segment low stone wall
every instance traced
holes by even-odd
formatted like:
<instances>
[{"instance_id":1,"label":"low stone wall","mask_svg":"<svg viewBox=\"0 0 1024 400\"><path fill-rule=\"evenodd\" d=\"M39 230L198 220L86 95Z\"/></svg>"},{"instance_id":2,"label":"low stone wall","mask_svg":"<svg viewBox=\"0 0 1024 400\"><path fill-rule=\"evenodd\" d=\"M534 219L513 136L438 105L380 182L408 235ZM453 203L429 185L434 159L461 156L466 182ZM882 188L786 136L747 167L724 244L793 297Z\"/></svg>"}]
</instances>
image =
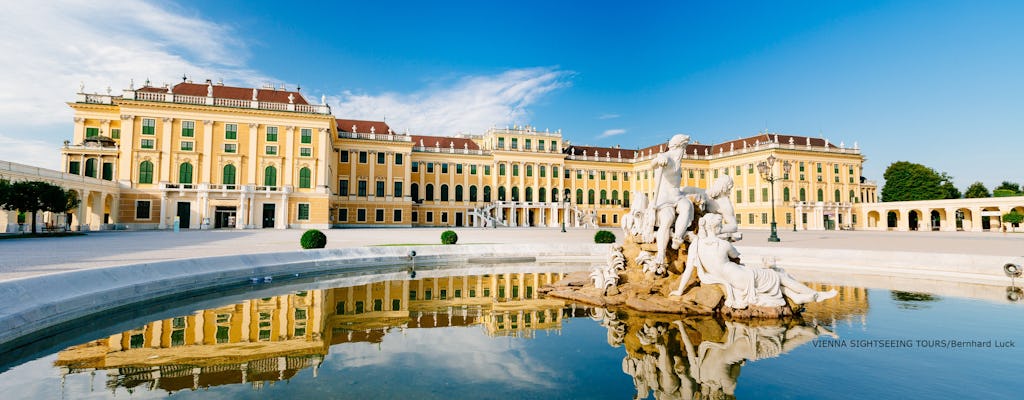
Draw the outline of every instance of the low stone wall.
<instances>
[{"instance_id":1,"label":"low stone wall","mask_svg":"<svg viewBox=\"0 0 1024 400\"><path fill-rule=\"evenodd\" d=\"M531 245L478 245L369 247L314 250L190 259L82 270L0 282L0 344L110 308L192 291L210 290L219 287L245 285L252 279L293 277L331 272L355 271L397 265L409 264L408 251L416 250L416 267L459 263L527 261L594 263L604 260L609 250L607 244L535 244Z\"/></svg>"}]
</instances>

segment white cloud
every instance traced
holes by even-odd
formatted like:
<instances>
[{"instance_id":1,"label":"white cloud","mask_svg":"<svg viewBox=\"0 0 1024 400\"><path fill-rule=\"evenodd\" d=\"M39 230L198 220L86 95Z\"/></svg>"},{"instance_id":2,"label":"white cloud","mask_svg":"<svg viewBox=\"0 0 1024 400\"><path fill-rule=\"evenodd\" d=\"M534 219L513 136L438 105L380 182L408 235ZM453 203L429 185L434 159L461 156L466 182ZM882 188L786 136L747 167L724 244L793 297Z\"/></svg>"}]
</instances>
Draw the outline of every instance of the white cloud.
<instances>
[{"instance_id":1,"label":"white cloud","mask_svg":"<svg viewBox=\"0 0 1024 400\"><path fill-rule=\"evenodd\" d=\"M11 161L33 163L33 157L58 159L56 148L72 134L72 112L64 102L73 100L81 82L87 91L103 93L109 85L116 95L134 78L137 86L149 77L156 84L177 81L184 72L198 80L229 77L247 84L257 84L269 79L243 66L249 55L244 45L235 39L230 28L167 7L138 0L114 1L12 2L6 5L0 20L0 53L7 55L0 60L0 115L6 126L19 126L17 134L11 131L1 132L4 147L11 143L48 150L45 154L15 153L6 149L2 156ZM26 132L34 134L32 139L25 137Z\"/></svg>"},{"instance_id":2,"label":"white cloud","mask_svg":"<svg viewBox=\"0 0 1024 400\"><path fill-rule=\"evenodd\" d=\"M622 116L619 114L611 113L608 113L598 116L598 119L602 120L618 118Z\"/></svg>"},{"instance_id":3,"label":"white cloud","mask_svg":"<svg viewBox=\"0 0 1024 400\"><path fill-rule=\"evenodd\" d=\"M626 129L608 129L610 130L606 130L598 137L600 138L604 138L619 135L626 133Z\"/></svg>"},{"instance_id":4,"label":"white cloud","mask_svg":"<svg viewBox=\"0 0 1024 400\"><path fill-rule=\"evenodd\" d=\"M557 89L569 86L572 73L552 67L536 67L510 70L496 75L463 77L448 85L435 84L426 89L411 93L389 93L372 94L345 92L331 100L334 114L344 118L379 120L386 116L388 124L397 131L409 129L412 134L450 135L457 133L480 133L493 126L527 122L529 116L528 107L534 104L543 96Z\"/></svg>"}]
</instances>

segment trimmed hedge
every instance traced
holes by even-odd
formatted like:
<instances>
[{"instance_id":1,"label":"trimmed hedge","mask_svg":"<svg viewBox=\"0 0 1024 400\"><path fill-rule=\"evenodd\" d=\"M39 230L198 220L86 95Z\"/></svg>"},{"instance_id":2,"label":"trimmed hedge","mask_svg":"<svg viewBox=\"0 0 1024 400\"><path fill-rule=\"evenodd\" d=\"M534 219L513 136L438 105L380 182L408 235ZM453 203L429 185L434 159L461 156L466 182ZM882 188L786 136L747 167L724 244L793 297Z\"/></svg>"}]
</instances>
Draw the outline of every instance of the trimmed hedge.
<instances>
[{"instance_id":1,"label":"trimmed hedge","mask_svg":"<svg viewBox=\"0 0 1024 400\"><path fill-rule=\"evenodd\" d=\"M451 230L446 230L441 235L441 244L456 244L458 237L455 232Z\"/></svg>"},{"instance_id":2,"label":"trimmed hedge","mask_svg":"<svg viewBox=\"0 0 1024 400\"><path fill-rule=\"evenodd\" d=\"M310 249L312 248L317 249L325 247L327 240L326 235L320 231L315 229L311 229L306 231L305 231L300 240L300 244L303 249Z\"/></svg>"},{"instance_id":3,"label":"trimmed hedge","mask_svg":"<svg viewBox=\"0 0 1024 400\"><path fill-rule=\"evenodd\" d=\"M595 233L594 239L595 243L614 243L616 239L614 234L612 232L605 230L601 230Z\"/></svg>"}]
</instances>

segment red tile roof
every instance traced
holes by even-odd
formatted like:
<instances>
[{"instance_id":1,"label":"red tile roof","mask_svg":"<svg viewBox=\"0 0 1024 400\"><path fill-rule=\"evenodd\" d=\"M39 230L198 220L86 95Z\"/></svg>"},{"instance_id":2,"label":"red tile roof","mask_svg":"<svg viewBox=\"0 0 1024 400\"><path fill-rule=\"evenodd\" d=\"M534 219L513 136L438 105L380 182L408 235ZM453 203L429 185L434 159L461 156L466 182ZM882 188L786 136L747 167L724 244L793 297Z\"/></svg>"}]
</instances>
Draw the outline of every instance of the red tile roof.
<instances>
[{"instance_id":1,"label":"red tile roof","mask_svg":"<svg viewBox=\"0 0 1024 400\"><path fill-rule=\"evenodd\" d=\"M748 148L752 148L759 144L766 144L773 143L777 140L779 144L788 145L792 139L794 145L801 146L805 146L809 143L813 147L826 147L826 140L822 138L813 138L802 136L787 135L768 133L764 133L758 135L726 142L714 145L712 149L713 154L730 151L730 144L733 150L742 150L745 143ZM838 148L834 144L828 143L828 148Z\"/></svg>"},{"instance_id":2,"label":"red tile roof","mask_svg":"<svg viewBox=\"0 0 1024 400\"><path fill-rule=\"evenodd\" d=\"M257 89L257 101L284 103L289 103L288 95L293 95L294 104L309 104L302 94L296 91L292 91L271 89ZM220 98L227 98L241 100L252 100L253 88L236 87L213 84L213 97ZM200 84L187 82L183 82L172 86L173 93L194 96L207 96L209 84L205 83ZM167 93L167 88L147 86L136 90L146 92Z\"/></svg>"},{"instance_id":3,"label":"red tile roof","mask_svg":"<svg viewBox=\"0 0 1024 400\"><path fill-rule=\"evenodd\" d=\"M430 147L451 148L460 149L479 150L479 146L471 139L454 137L436 136L412 135L412 140L415 146L419 146Z\"/></svg>"},{"instance_id":4,"label":"red tile roof","mask_svg":"<svg viewBox=\"0 0 1024 400\"><path fill-rule=\"evenodd\" d=\"M381 121L355 120L351 119L336 119L337 129L340 132L347 132L351 133L354 125L358 133L370 133L372 127L373 133L380 134L385 134L389 133L390 129L389 125L385 122ZM390 133L397 134L399 132L392 132Z\"/></svg>"}]
</instances>

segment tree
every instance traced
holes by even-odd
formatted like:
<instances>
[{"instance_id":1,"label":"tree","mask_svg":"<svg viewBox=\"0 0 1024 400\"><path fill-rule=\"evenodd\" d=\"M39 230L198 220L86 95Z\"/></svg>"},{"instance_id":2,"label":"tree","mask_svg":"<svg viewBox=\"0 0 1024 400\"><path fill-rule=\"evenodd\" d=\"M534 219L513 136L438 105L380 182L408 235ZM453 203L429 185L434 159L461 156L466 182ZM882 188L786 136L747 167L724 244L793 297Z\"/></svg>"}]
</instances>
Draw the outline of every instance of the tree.
<instances>
[{"instance_id":1,"label":"tree","mask_svg":"<svg viewBox=\"0 0 1024 400\"><path fill-rule=\"evenodd\" d=\"M1016 196L1019 194L1009 189L995 189L992 193L992 197L1009 197Z\"/></svg>"},{"instance_id":2,"label":"tree","mask_svg":"<svg viewBox=\"0 0 1024 400\"><path fill-rule=\"evenodd\" d=\"M31 213L31 232L36 232L36 211L65 212L76 207L78 203L77 194L73 191L65 190L59 186L40 181L23 181L19 182L0 184L0 200L2 207L7 210L17 210Z\"/></svg>"},{"instance_id":3,"label":"tree","mask_svg":"<svg viewBox=\"0 0 1024 400\"><path fill-rule=\"evenodd\" d=\"M1005 190L1009 191L1013 193L1012 195L1016 195L1022 192L1019 184L1008 181L1003 181L999 186L993 190Z\"/></svg>"},{"instance_id":4,"label":"tree","mask_svg":"<svg viewBox=\"0 0 1024 400\"><path fill-rule=\"evenodd\" d=\"M983 198L992 197L988 190L982 182L978 181L971 184L965 191L964 198Z\"/></svg>"},{"instance_id":5,"label":"tree","mask_svg":"<svg viewBox=\"0 0 1024 400\"><path fill-rule=\"evenodd\" d=\"M959 192L952 185L952 177L945 173L940 173L931 168L918 164L905 161L891 163L883 175L886 182L882 189L882 200L886 202L897 201L929 200L959 197Z\"/></svg>"},{"instance_id":6,"label":"tree","mask_svg":"<svg viewBox=\"0 0 1024 400\"><path fill-rule=\"evenodd\" d=\"M1024 214L1019 213L1015 210L1012 210L1008 213L1003 215L1002 219L1004 223L1008 223L1013 224L1016 226L1023 222L1024 222Z\"/></svg>"}]
</instances>

